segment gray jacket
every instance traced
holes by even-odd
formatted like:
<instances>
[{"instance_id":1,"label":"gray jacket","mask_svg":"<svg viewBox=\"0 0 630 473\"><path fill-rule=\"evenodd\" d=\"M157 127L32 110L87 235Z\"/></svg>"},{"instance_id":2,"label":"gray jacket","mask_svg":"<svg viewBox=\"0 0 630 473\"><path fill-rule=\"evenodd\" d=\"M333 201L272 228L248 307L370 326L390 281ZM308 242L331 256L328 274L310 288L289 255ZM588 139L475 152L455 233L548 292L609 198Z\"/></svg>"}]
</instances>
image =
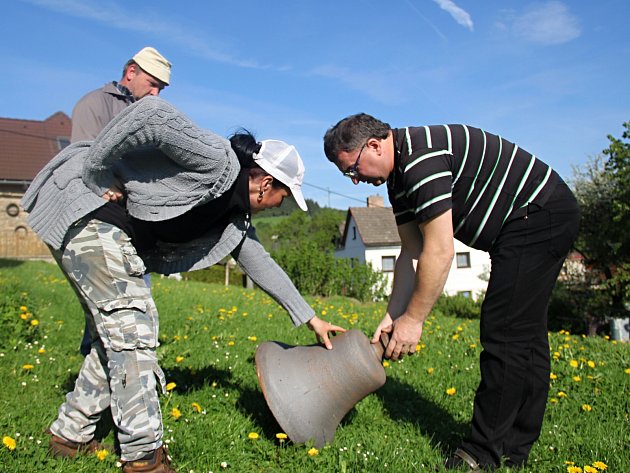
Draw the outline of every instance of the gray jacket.
<instances>
[{"instance_id":1,"label":"gray jacket","mask_svg":"<svg viewBox=\"0 0 630 473\"><path fill-rule=\"evenodd\" d=\"M217 198L233 185L240 170L239 162L228 140L197 126L169 103L157 97L146 97L121 111L102 131L94 142L77 142L64 149L39 172L22 199L22 205L29 214L28 223L41 238L54 249L61 249L69 227L106 203L102 196L114 183L124 189L127 199L127 209L130 215L143 220L156 221L167 220L181 215L193 207ZM141 255L149 272L168 274L206 268L231 254L252 280L282 305L289 313L296 326L309 320L314 314L285 273L273 260L258 241L248 214L234 214L225 228L214 228L202 237L185 243L160 242L151 250Z\"/></svg>"},{"instance_id":2,"label":"gray jacket","mask_svg":"<svg viewBox=\"0 0 630 473\"><path fill-rule=\"evenodd\" d=\"M71 142L87 140L94 140L101 130L119 113L132 103L129 97L120 92L113 83L109 82L100 88L88 93L79 100L75 106L72 113L72 127Z\"/></svg>"}]
</instances>

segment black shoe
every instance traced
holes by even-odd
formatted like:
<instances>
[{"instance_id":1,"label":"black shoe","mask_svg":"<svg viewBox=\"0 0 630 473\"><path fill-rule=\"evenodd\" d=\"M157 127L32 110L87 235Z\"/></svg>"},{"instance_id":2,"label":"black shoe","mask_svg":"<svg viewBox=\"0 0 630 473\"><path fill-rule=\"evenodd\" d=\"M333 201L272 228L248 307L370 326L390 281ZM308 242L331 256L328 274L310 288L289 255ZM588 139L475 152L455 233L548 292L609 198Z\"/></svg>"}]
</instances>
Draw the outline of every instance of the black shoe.
<instances>
[{"instance_id":1,"label":"black shoe","mask_svg":"<svg viewBox=\"0 0 630 473\"><path fill-rule=\"evenodd\" d=\"M483 471L476 459L469 454L465 451L459 448L453 453L454 454L445 461L444 468L447 470L460 470L464 467L468 467L468 473L480 473Z\"/></svg>"}]
</instances>

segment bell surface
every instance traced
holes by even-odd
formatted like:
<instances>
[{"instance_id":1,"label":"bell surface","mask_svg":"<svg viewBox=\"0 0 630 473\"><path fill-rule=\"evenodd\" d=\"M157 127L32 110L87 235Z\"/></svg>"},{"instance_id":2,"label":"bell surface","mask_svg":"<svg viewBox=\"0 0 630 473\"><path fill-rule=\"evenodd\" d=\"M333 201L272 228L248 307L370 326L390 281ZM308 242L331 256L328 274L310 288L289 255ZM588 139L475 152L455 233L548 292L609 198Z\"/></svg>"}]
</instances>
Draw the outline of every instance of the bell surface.
<instances>
[{"instance_id":1,"label":"bell surface","mask_svg":"<svg viewBox=\"0 0 630 473\"><path fill-rule=\"evenodd\" d=\"M324 345L292 346L277 342L262 342L256 350L255 359L258 379L265 399L273 415L284 432L294 443L304 443L312 440L318 449L333 440L336 428L345 415L362 399L385 384L386 377L382 362L384 348L382 344L371 344L363 332L356 330L349 330L330 339L334 350L327 350Z\"/></svg>"}]
</instances>

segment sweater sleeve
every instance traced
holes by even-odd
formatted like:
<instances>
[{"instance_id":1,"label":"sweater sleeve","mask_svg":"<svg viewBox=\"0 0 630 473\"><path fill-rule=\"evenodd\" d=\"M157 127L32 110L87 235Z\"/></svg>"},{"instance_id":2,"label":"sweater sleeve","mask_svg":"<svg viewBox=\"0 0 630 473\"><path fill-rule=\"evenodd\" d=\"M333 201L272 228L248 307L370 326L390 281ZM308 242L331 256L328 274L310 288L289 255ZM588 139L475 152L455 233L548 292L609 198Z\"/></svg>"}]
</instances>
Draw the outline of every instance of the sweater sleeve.
<instances>
[{"instance_id":1,"label":"sweater sleeve","mask_svg":"<svg viewBox=\"0 0 630 473\"><path fill-rule=\"evenodd\" d=\"M99 133L89 151L83 170L83 179L87 186L99 195L107 191L115 180L113 165L131 151L140 148L152 147L158 149L183 170L204 173L221 173L226 169L239 168L238 160L228 140L210 131L199 128L191 120L169 103L158 97L149 96L138 101L121 112Z\"/></svg>"},{"instance_id":2,"label":"sweater sleeve","mask_svg":"<svg viewBox=\"0 0 630 473\"><path fill-rule=\"evenodd\" d=\"M275 262L257 239L253 228L251 226L243 243L232 254L235 259L241 267L252 279L256 284L287 310L293 322L296 327L309 321L315 314L313 310L300 294L290 279L280 266Z\"/></svg>"}]
</instances>

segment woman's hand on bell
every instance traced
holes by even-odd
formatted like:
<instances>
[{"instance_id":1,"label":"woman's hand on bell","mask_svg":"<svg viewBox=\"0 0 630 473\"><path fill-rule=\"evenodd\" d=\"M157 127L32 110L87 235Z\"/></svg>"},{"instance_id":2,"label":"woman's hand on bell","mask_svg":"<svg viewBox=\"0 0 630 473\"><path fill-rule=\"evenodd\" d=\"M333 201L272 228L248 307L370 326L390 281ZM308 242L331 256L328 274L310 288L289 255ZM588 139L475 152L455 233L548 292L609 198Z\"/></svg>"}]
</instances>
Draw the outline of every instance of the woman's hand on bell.
<instances>
[{"instance_id":1,"label":"woman's hand on bell","mask_svg":"<svg viewBox=\"0 0 630 473\"><path fill-rule=\"evenodd\" d=\"M331 332L333 336L338 332L347 332L343 327L337 326L318 318L317 316L313 316L307 323L308 328L314 331L316 335L317 339L319 343L323 343L329 351L333 347L328 334Z\"/></svg>"}]
</instances>

